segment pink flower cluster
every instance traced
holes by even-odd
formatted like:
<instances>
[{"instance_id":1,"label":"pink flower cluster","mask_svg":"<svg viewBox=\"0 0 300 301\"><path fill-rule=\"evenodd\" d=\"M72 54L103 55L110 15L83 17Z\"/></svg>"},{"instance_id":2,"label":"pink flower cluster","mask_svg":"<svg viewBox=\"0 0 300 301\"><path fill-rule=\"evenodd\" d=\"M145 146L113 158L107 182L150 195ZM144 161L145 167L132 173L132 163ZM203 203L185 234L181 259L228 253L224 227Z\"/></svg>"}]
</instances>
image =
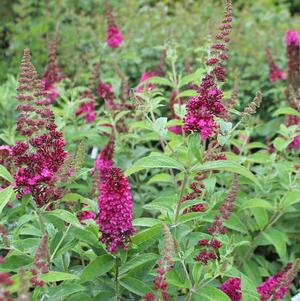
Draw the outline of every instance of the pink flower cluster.
<instances>
[{"instance_id":1,"label":"pink flower cluster","mask_svg":"<svg viewBox=\"0 0 300 301\"><path fill-rule=\"evenodd\" d=\"M190 185L191 192L183 196L181 200L183 202L196 199L201 197L201 196L205 187L204 183L202 182L206 177L206 172L199 172L194 178L194 180ZM184 210L184 213L193 212L201 212L205 211L205 206L202 202L192 206Z\"/></svg>"},{"instance_id":2,"label":"pink flower cluster","mask_svg":"<svg viewBox=\"0 0 300 301\"><path fill-rule=\"evenodd\" d=\"M87 123L89 123L93 122L96 118L95 109L95 105L94 101L86 101L85 103L84 101L76 111L75 114L78 115L84 114L84 119L85 119Z\"/></svg>"},{"instance_id":3,"label":"pink flower cluster","mask_svg":"<svg viewBox=\"0 0 300 301\"><path fill-rule=\"evenodd\" d=\"M115 19L109 7L107 7L106 12L107 24L108 22L107 29L107 34L106 38L107 42L107 45L112 48L119 48L121 45L123 40L123 36L115 22Z\"/></svg>"},{"instance_id":4,"label":"pink flower cluster","mask_svg":"<svg viewBox=\"0 0 300 301\"><path fill-rule=\"evenodd\" d=\"M216 239L217 235L223 235L227 232L227 228L223 226L223 221L229 219L233 210L233 206L235 201L238 189L238 179L235 174L231 190L220 207L219 210L220 214L215 215L212 225L208 228L208 232L212 235L210 239L204 240L200 240L197 245L199 247L202 249L199 254L195 256L194 260L201 262L206 265L209 261L217 258L216 251L222 246L221 242Z\"/></svg>"},{"instance_id":5,"label":"pink flower cluster","mask_svg":"<svg viewBox=\"0 0 300 301\"><path fill-rule=\"evenodd\" d=\"M130 241L130 237L136 232L132 225L133 214L132 211L132 198L127 178L122 173L120 169L112 166L107 172L103 180L99 185L100 195L98 198L99 215L98 222L100 228L101 234L100 240L105 244L109 252L116 252L117 248L120 247L126 250L128 242Z\"/></svg>"},{"instance_id":6,"label":"pink flower cluster","mask_svg":"<svg viewBox=\"0 0 300 301\"><path fill-rule=\"evenodd\" d=\"M269 67L269 79L271 82L275 82L278 80L285 80L286 78L286 77L283 71L277 66L271 53L269 49L267 48L265 49Z\"/></svg>"},{"instance_id":7,"label":"pink flower cluster","mask_svg":"<svg viewBox=\"0 0 300 301\"><path fill-rule=\"evenodd\" d=\"M232 301L237 301L241 300L242 296L241 287L241 282L239 278L230 278L226 281L220 286L220 290L222 290L231 300Z\"/></svg>"},{"instance_id":8,"label":"pink flower cluster","mask_svg":"<svg viewBox=\"0 0 300 301\"><path fill-rule=\"evenodd\" d=\"M56 130L56 126L53 119L53 112L46 106L48 103L47 98L41 87L41 83L38 77L35 69L31 62L30 50L25 49L20 69L20 75L18 80L20 84L17 90L19 92L17 99L22 103L16 107L20 113L17 122L17 129L20 134L27 137L27 142L18 141L12 149L12 155L14 159L14 164L17 169L14 179L19 199L24 194L32 194L37 205L41 206L47 202L51 197L55 198L59 198L59 191L53 187L55 176L58 172L63 164L67 154L64 150L65 142L60 132Z\"/></svg>"},{"instance_id":9,"label":"pink flower cluster","mask_svg":"<svg viewBox=\"0 0 300 301\"><path fill-rule=\"evenodd\" d=\"M11 279L9 274L4 272L0 272L0 300L7 301L13 301L16 299L12 298L12 297L8 289L7 290L7 286L13 285L14 283L12 279Z\"/></svg>"},{"instance_id":10,"label":"pink flower cluster","mask_svg":"<svg viewBox=\"0 0 300 301\"><path fill-rule=\"evenodd\" d=\"M267 301L269 300L274 301L281 300L288 291L293 279L287 279L290 277L286 277L288 273L291 269L293 265L291 264L293 263L288 263L286 267L281 271L277 272L274 276L270 276L267 280L262 283L257 287L257 291L261 296L261 297L260 301Z\"/></svg>"},{"instance_id":11,"label":"pink flower cluster","mask_svg":"<svg viewBox=\"0 0 300 301\"><path fill-rule=\"evenodd\" d=\"M100 97L104 99L105 103L106 102L110 109L115 110L119 109L119 105L115 103L115 97L111 86L101 81L99 81L97 88L97 93Z\"/></svg>"},{"instance_id":12,"label":"pink flower cluster","mask_svg":"<svg viewBox=\"0 0 300 301\"><path fill-rule=\"evenodd\" d=\"M84 210L78 213L78 218L82 224L85 220L92 219L94 220L96 217L96 213L91 210ZM86 205L84 205L84 208L88 206Z\"/></svg>"},{"instance_id":13,"label":"pink flower cluster","mask_svg":"<svg viewBox=\"0 0 300 301\"><path fill-rule=\"evenodd\" d=\"M114 162L113 159L115 143L113 138L111 136L109 140L101 151L94 164L94 173L99 178L98 182L100 193L100 195L98 199L99 213L98 223L102 232L101 241L106 244L107 248L110 252L115 252L119 246L126 249L131 235L135 234L135 230L132 226L132 221L133 217L132 210L132 198L127 178L124 176L119 168L113 167Z\"/></svg>"},{"instance_id":14,"label":"pink flower cluster","mask_svg":"<svg viewBox=\"0 0 300 301\"><path fill-rule=\"evenodd\" d=\"M199 95L194 97L190 97L187 107L187 113L184 120L184 130L188 131L199 132L201 135L203 140L209 137L213 134L216 125L214 121L214 117L222 117L226 116L226 109L222 103L223 93L217 86L216 82L218 81L225 82L225 71L222 62L228 60L227 51L228 50L226 45L229 41L228 36L230 33L232 18L232 4L231 0L226 1L225 18L223 19L219 28L220 32L214 37L221 42L219 42L211 46L211 53L214 55L207 60L206 64L212 68L211 72L203 77L201 84L197 91Z\"/></svg>"},{"instance_id":15,"label":"pink flower cluster","mask_svg":"<svg viewBox=\"0 0 300 301\"><path fill-rule=\"evenodd\" d=\"M153 90L155 88L155 84L151 83L150 83L146 85L146 84L145 81L153 77L158 76L156 72L150 71L148 72L143 72L141 76L140 81L137 87L136 86L136 91L137 93L141 93L144 92L145 86L147 86L148 91L149 90Z\"/></svg>"},{"instance_id":16,"label":"pink flower cluster","mask_svg":"<svg viewBox=\"0 0 300 301\"><path fill-rule=\"evenodd\" d=\"M216 126L214 121L214 117L224 117L226 114L226 110L221 101L223 97L223 92L219 89L217 87L215 83L213 75L206 75L203 79L201 84L197 91L200 94L197 96L190 97L189 101L187 105L187 113L184 119L184 130L198 132L200 132L201 136L203 140L211 136Z\"/></svg>"}]
</instances>

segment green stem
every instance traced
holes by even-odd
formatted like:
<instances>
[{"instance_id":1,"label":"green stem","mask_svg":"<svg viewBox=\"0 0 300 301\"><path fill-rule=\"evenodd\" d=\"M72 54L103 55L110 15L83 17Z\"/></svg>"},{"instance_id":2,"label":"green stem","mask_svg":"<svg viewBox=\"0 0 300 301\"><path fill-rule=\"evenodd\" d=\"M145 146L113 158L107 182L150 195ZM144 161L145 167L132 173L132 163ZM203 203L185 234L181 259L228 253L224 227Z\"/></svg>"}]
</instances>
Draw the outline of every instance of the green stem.
<instances>
[{"instance_id":1,"label":"green stem","mask_svg":"<svg viewBox=\"0 0 300 301\"><path fill-rule=\"evenodd\" d=\"M120 259L121 258L117 257L115 259L115 287L116 297L116 301L120 301L121 299L120 291L119 276Z\"/></svg>"},{"instance_id":2,"label":"green stem","mask_svg":"<svg viewBox=\"0 0 300 301\"><path fill-rule=\"evenodd\" d=\"M185 173L184 178L181 189L177 203L175 212L174 225L175 226L177 225L177 221L179 216L181 206L182 198L184 191L185 188L188 180L188 175L189 174Z\"/></svg>"},{"instance_id":3,"label":"green stem","mask_svg":"<svg viewBox=\"0 0 300 301\"><path fill-rule=\"evenodd\" d=\"M35 212L37 216L39 221L40 227L42 234L46 234L45 224L40 210L38 207L34 206L35 208Z\"/></svg>"},{"instance_id":4,"label":"green stem","mask_svg":"<svg viewBox=\"0 0 300 301\"><path fill-rule=\"evenodd\" d=\"M51 261L55 258L54 257L56 254L60 246L68 233L68 232L72 225L70 224L69 224L66 231L64 233L62 237L56 246L56 247L53 252L50 258L50 262L53 262Z\"/></svg>"}]
</instances>

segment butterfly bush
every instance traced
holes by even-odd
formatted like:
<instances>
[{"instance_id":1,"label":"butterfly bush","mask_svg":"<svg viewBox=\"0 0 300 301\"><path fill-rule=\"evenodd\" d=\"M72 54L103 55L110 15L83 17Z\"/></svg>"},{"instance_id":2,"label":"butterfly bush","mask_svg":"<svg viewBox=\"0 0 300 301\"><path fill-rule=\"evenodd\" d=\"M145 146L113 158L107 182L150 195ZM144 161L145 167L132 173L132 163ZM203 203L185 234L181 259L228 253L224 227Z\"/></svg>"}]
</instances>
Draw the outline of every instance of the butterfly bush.
<instances>
[{"instance_id":1,"label":"butterfly bush","mask_svg":"<svg viewBox=\"0 0 300 301\"><path fill-rule=\"evenodd\" d=\"M232 25L231 26L232 18L232 5L231 1L227 1L224 17L219 27L220 31L215 37L218 42L211 46L211 57L207 59L206 64L213 69L204 76L198 89L197 88L198 95L190 97L187 106L187 113L184 119L184 128L186 131L199 132L203 140L211 137L216 128L216 124L214 120L215 117L225 118L227 114L227 111L222 102L223 96L223 91L217 87L217 82L225 82L225 72L221 62L228 60L227 51L227 45L229 41L229 36Z\"/></svg>"},{"instance_id":2,"label":"butterfly bush","mask_svg":"<svg viewBox=\"0 0 300 301\"><path fill-rule=\"evenodd\" d=\"M81 94L81 99L83 100L79 107L74 114L79 115L83 115L84 118L87 123L91 123L96 120L96 99L97 97L95 92L100 74L100 70L101 62L97 62L93 67L93 69L89 76L87 87Z\"/></svg>"},{"instance_id":3,"label":"butterfly bush","mask_svg":"<svg viewBox=\"0 0 300 301\"><path fill-rule=\"evenodd\" d=\"M109 252L115 253L118 247L122 248L126 250L129 249L127 245L130 240L130 237L136 232L132 225L133 214L132 211L132 197L128 180L122 173L120 169L116 167L110 167L108 170L99 186L100 194L98 198L99 216L98 222L101 233L101 240L106 246Z\"/></svg>"},{"instance_id":4,"label":"butterfly bush","mask_svg":"<svg viewBox=\"0 0 300 301\"><path fill-rule=\"evenodd\" d=\"M287 30L285 38L287 67L281 70L272 56L273 48L265 49L266 61L258 73L250 74L241 48L232 56L229 74L225 72L233 21L232 0L226 0L224 14L216 34L212 34L206 54L201 44L195 47L173 43L178 30L172 22L184 12L186 26L192 29L185 13L193 15L185 6L156 3L149 5L130 3L127 13L136 15L124 28L146 17L150 27L159 25L148 18L159 11L158 19L168 23L171 35L162 27L159 35L164 36L159 62L140 60L150 53L144 48L141 57L131 56L135 32L128 32L128 47L119 49L124 39L107 0L97 12L97 19L88 20L98 43L77 44L83 63L93 68L86 73L76 72L75 77L66 69L70 78L59 84L60 98L55 87L64 78L57 57L58 37L48 44L48 61L41 79L31 60L31 50L24 50L17 82L16 132L10 128L1 131L0 138L5 144L0 146L0 301L54 300L140 300L149 301L242 300L265 301L287 300L296 294L300 266L297 228L300 166L297 162L300 145L299 132L300 38L296 30ZM238 18L245 13L241 5L236 11L234 43L239 48L251 32L244 30L244 18L240 24ZM262 94L255 91L258 76L269 66L269 82L263 112L256 112L262 101ZM87 33L81 8L68 8L67 20L62 19L63 29L76 10L77 31ZM101 23L101 16L107 23L105 45L100 41L102 32L95 32ZM276 109L273 120L267 120L274 110L273 95L287 107ZM3 100L15 83L12 77L2 88ZM121 4L112 1L117 16L125 11ZM248 105L244 105L251 93L256 95ZM11 103L3 102L4 112ZM216 6L211 6L215 15L219 12ZM227 81L234 82L231 92ZM255 47L263 55L264 47ZM204 64L196 64L205 55ZM58 4L58 12L64 12Z\"/></svg>"},{"instance_id":5,"label":"butterfly bush","mask_svg":"<svg viewBox=\"0 0 300 301\"><path fill-rule=\"evenodd\" d=\"M47 92L47 96L49 103L53 103L58 95L55 88L55 84L61 81L64 77L62 74L62 70L58 63L57 54L57 52L58 34L56 32L56 36L52 42L48 41L48 59L47 64L44 71L41 82L42 84L42 90L46 92Z\"/></svg>"},{"instance_id":6,"label":"butterfly bush","mask_svg":"<svg viewBox=\"0 0 300 301\"><path fill-rule=\"evenodd\" d=\"M275 82L278 80L285 80L286 78L286 77L283 70L282 70L277 66L271 53L269 49L267 48L265 49L269 67L269 79L271 82Z\"/></svg>"},{"instance_id":7,"label":"butterfly bush","mask_svg":"<svg viewBox=\"0 0 300 301\"><path fill-rule=\"evenodd\" d=\"M257 287L257 291L260 295L260 301L265 301L269 300L273 301L282 300L282 299L288 291L292 283L298 272L299 268L299 260L297 260L294 265L292 263L288 263L283 270L278 272L273 276L271 276Z\"/></svg>"},{"instance_id":8,"label":"butterfly bush","mask_svg":"<svg viewBox=\"0 0 300 301\"><path fill-rule=\"evenodd\" d=\"M12 147L12 155L14 159L14 164L17 169L14 176L15 186L18 193L18 198L20 198L25 194L31 194L38 206L42 206L52 198L58 198L60 195L59 190L54 187L55 176L59 171L67 155L64 149L65 143L61 133L56 130L53 113L48 107L47 95L41 88L41 84L36 71L31 62L30 50L25 48L20 70L18 92L17 98L20 103L17 107L19 114L17 121L17 131L26 138L26 142L22 141L17 141L16 145Z\"/></svg>"},{"instance_id":9,"label":"butterfly bush","mask_svg":"<svg viewBox=\"0 0 300 301\"><path fill-rule=\"evenodd\" d=\"M119 48L121 45L123 40L123 36L117 25L115 21L115 19L109 6L106 7L107 28L107 32L106 39L108 47L115 48Z\"/></svg>"}]
</instances>

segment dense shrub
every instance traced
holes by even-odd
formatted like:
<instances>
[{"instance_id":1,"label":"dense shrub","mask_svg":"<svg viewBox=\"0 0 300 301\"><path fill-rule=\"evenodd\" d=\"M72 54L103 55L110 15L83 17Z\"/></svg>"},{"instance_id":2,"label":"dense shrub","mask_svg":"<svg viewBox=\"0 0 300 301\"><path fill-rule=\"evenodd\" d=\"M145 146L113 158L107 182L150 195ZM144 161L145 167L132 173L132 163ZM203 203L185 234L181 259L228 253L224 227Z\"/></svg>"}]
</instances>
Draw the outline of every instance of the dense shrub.
<instances>
[{"instance_id":1,"label":"dense shrub","mask_svg":"<svg viewBox=\"0 0 300 301\"><path fill-rule=\"evenodd\" d=\"M2 62L0 159L0 300L146 300L185 300L250 301L290 300L299 287L299 217L300 189L299 174L300 125L299 100L300 74L300 38L295 28L297 17L290 17L290 9L295 12L295 5L290 7L283 1L236 1L226 0L223 14L221 1L76 1L20 1L6 4L1 28L3 37L1 47Z\"/></svg>"}]
</instances>

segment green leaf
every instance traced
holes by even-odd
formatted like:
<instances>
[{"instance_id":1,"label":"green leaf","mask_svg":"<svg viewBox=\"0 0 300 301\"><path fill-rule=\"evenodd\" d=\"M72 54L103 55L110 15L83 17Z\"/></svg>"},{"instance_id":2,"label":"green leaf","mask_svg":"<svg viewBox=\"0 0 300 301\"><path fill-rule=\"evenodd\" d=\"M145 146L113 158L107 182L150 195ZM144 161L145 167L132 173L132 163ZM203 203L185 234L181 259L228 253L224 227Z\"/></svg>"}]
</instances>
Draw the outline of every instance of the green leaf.
<instances>
[{"instance_id":1,"label":"green leaf","mask_svg":"<svg viewBox=\"0 0 300 301\"><path fill-rule=\"evenodd\" d=\"M151 77L144 82L148 83L152 83L162 85L173 87L173 85L168 79L161 77Z\"/></svg>"},{"instance_id":2,"label":"green leaf","mask_svg":"<svg viewBox=\"0 0 300 301\"><path fill-rule=\"evenodd\" d=\"M261 229L262 229L267 225L268 221L268 215L265 209L263 208L250 208L251 211L255 218L257 224L260 230Z\"/></svg>"},{"instance_id":3,"label":"green leaf","mask_svg":"<svg viewBox=\"0 0 300 301\"><path fill-rule=\"evenodd\" d=\"M252 154L247 157L247 161L254 163L267 164L271 162L271 158L270 154L259 152L255 152L257 153Z\"/></svg>"},{"instance_id":4,"label":"green leaf","mask_svg":"<svg viewBox=\"0 0 300 301\"><path fill-rule=\"evenodd\" d=\"M273 141L274 148L275 147L278 151L282 151L289 145L291 141L283 139L284 138L278 137Z\"/></svg>"},{"instance_id":5,"label":"green leaf","mask_svg":"<svg viewBox=\"0 0 300 301\"><path fill-rule=\"evenodd\" d=\"M76 280L80 278L77 275L68 273L53 271L48 271L50 272L46 274L42 274L40 277L41 280L45 282L54 282L68 280Z\"/></svg>"},{"instance_id":6,"label":"green leaf","mask_svg":"<svg viewBox=\"0 0 300 301\"><path fill-rule=\"evenodd\" d=\"M120 271L120 275L124 274L150 261L154 261L153 262L158 258L158 255L153 253L144 253L134 257L130 260L121 266Z\"/></svg>"},{"instance_id":7,"label":"green leaf","mask_svg":"<svg viewBox=\"0 0 300 301\"><path fill-rule=\"evenodd\" d=\"M145 227L151 227L155 225L163 223L159 220L154 218L136 218L138 219L134 219L132 223L134 225L132 226L138 227L136 226Z\"/></svg>"},{"instance_id":8,"label":"green leaf","mask_svg":"<svg viewBox=\"0 0 300 301\"><path fill-rule=\"evenodd\" d=\"M11 255L13 256L9 256L5 257L5 262L1 264L0 270L5 272L8 271L15 271L19 270L20 267L24 267L32 263L32 258L28 256L22 255Z\"/></svg>"},{"instance_id":9,"label":"green leaf","mask_svg":"<svg viewBox=\"0 0 300 301\"><path fill-rule=\"evenodd\" d=\"M157 155L159 154L154 154L147 157L142 158L136 161L136 162L133 167L126 171L125 174L127 176L143 169L160 168L168 168L177 169L182 171L185 169L184 168L183 164L179 162L174 159L163 154Z\"/></svg>"},{"instance_id":10,"label":"green leaf","mask_svg":"<svg viewBox=\"0 0 300 301\"><path fill-rule=\"evenodd\" d=\"M107 254L98 257L87 265L83 270L81 274L80 279L83 281L89 281L94 279L106 273L111 270L114 265L114 261L113 257Z\"/></svg>"},{"instance_id":11,"label":"green leaf","mask_svg":"<svg viewBox=\"0 0 300 301\"><path fill-rule=\"evenodd\" d=\"M262 199L254 198L255 199L245 200L243 203L240 208L242 210L252 208L262 208L271 209L273 208L271 204L268 202Z\"/></svg>"},{"instance_id":12,"label":"green leaf","mask_svg":"<svg viewBox=\"0 0 300 301\"><path fill-rule=\"evenodd\" d=\"M64 282L62 283L58 286L49 288L48 294L48 298L44 300L51 301L58 301L65 300L66 297L79 292L86 290L86 288L72 281L73 282Z\"/></svg>"},{"instance_id":13,"label":"green leaf","mask_svg":"<svg viewBox=\"0 0 300 301\"><path fill-rule=\"evenodd\" d=\"M201 142L199 133L194 133L190 135L189 134L188 141L188 150L196 159L200 161L202 157L201 146Z\"/></svg>"},{"instance_id":14,"label":"green leaf","mask_svg":"<svg viewBox=\"0 0 300 301\"><path fill-rule=\"evenodd\" d=\"M271 228L264 232L263 232L257 242L258 245L273 245L281 260L286 261L287 257L287 250L286 243L287 241L285 233L276 229L272 228Z\"/></svg>"},{"instance_id":15,"label":"green leaf","mask_svg":"<svg viewBox=\"0 0 300 301\"><path fill-rule=\"evenodd\" d=\"M212 161L206 162L203 164L199 164L195 165L192 169L193 172L198 172L204 170L219 170L226 171L239 174L249 179L254 182L257 186L261 187L260 183L258 181L254 175L248 169L234 161L226 160L220 160L218 161Z\"/></svg>"},{"instance_id":16,"label":"green leaf","mask_svg":"<svg viewBox=\"0 0 300 301\"><path fill-rule=\"evenodd\" d=\"M223 120L221 120L220 123L220 128L223 133L227 134L232 128L232 124L231 122L227 122Z\"/></svg>"},{"instance_id":17,"label":"green leaf","mask_svg":"<svg viewBox=\"0 0 300 301\"><path fill-rule=\"evenodd\" d=\"M225 293L218 289L214 287L209 287L208 286L201 288L201 290L200 291L196 293L197 298L194 298L195 301L197 300L206 301L231 301L231 300Z\"/></svg>"},{"instance_id":18,"label":"green leaf","mask_svg":"<svg viewBox=\"0 0 300 301\"><path fill-rule=\"evenodd\" d=\"M159 173L161 174L157 174L152 177L147 183L147 184L158 183L162 183L160 182L167 183L173 183L173 178L170 174L164 173Z\"/></svg>"},{"instance_id":19,"label":"green leaf","mask_svg":"<svg viewBox=\"0 0 300 301\"><path fill-rule=\"evenodd\" d=\"M276 110L273 114L273 116L286 115L292 115L300 117L300 113L296 110L290 107L282 107L284 108L280 108Z\"/></svg>"},{"instance_id":20,"label":"green leaf","mask_svg":"<svg viewBox=\"0 0 300 301\"><path fill-rule=\"evenodd\" d=\"M300 190L290 190L292 191L288 191L281 201L281 202L284 207L287 207L295 204L299 202L300 202Z\"/></svg>"},{"instance_id":21,"label":"green leaf","mask_svg":"<svg viewBox=\"0 0 300 301\"><path fill-rule=\"evenodd\" d=\"M76 295L73 295L67 298L66 301L93 301L93 299L89 294L85 293L76 293ZM100 301L100 299L97 299L97 301ZM107 298L106 301L108 300Z\"/></svg>"},{"instance_id":22,"label":"green leaf","mask_svg":"<svg viewBox=\"0 0 300 301\"><path fill-rule=\"evenodd\" d=\"M187 97L196 96L198 95L197 91L193 90L186 90L184 91L179 93L176 97L176 99L178 99L182 97Z\"/></svg>"},{"instance_id":23,"label":"green leaf","mask_svg":"<svg viewBox=\"0 0 300 301\"><path fill-rule=\"evenodd\" d=\"M237 215L234 213L233 212L229 220L226 220L224 223L225 226L233 230L244 233L247 233L247 228L246 228L244 223L239 219L238 215Z\"/></svg>"},{"instance_id":24,"label":"green leaf","mask_svg":"<svg viewBox=\"0 0 300 301\"><path fill-rule=\"evenodd\" d=\"M125 277L120 280L121 287L122 286L135 294L140 296L144 296L147 292L151 291L151 287L144 282L138 279L131 277Z\"/></svg>"},{"instance_id":25,"label":"green leaf","mask_svg":"<svg viewBox=\"0 0 300 301\"><path fill-rule=\"evenodd\" d=\"M60 219L64 221L80 228L82 228L82 226L79 221L77 217L75 215L68 211L61 209L57 209L50 212L46 213L47 215L51 215L55 216Z\"/></svg>"},{"instance_id":26,"label":"green leaf","mask_svg":"<svg viewBox=\"0 0 300 301\"><path fill-rule=\"evenodd\" d=\"M257 293L255 284L249 278L243 274L241 276L241 283L242 297L241 301L259 301L260 299L260 295Z\"/></svg>"},{"instance_id":27,"label":"green leaf","mask_svg":"<svg viewBox=\"0 0 300 301\"><path fill-rule=\"evenodd\" d=\"M0 177L5 179L6 180L11 183L12 181L13 183L13 178L12 176L6 168L2 165L0 165Z\"/></svg>"},{"instance_id":28,"label":"green leaf","mask_svg":"<svg viewBox=\"0 0 300 301\"><path fill-rule=\"evenodd\" d=\"M0 214L1 214L4 208L10 200L14 194L13 188L10 186L9 186L4 189L0 191Z\"/></svg>"},{"instance_id":29,"label":"green leaf","mask_svg":"<svg viewBox=\"0 0 300 301\"><path fill-rule=\"evenodd\" d=\"M59 199L59 202L75 202L79 201L80 202L88 205L92 207L93 208L95 208L96 204L96 202L90 199L86 198L79 194L75 193L68 193L63 196L63 198Z\"/></svg>"},{"instance_id":30,"label":"green leaf","mask_svg":"<svg viewBox=\"0 0 300 301\"><path fill-rule=\"evenodd\" d=\"M145 242L151 238L158 236L161 232L161 225L159 224L143 231L141 231L132 237L132 241L135 245L139 245Z\"/></svg>"}]
</instances>

